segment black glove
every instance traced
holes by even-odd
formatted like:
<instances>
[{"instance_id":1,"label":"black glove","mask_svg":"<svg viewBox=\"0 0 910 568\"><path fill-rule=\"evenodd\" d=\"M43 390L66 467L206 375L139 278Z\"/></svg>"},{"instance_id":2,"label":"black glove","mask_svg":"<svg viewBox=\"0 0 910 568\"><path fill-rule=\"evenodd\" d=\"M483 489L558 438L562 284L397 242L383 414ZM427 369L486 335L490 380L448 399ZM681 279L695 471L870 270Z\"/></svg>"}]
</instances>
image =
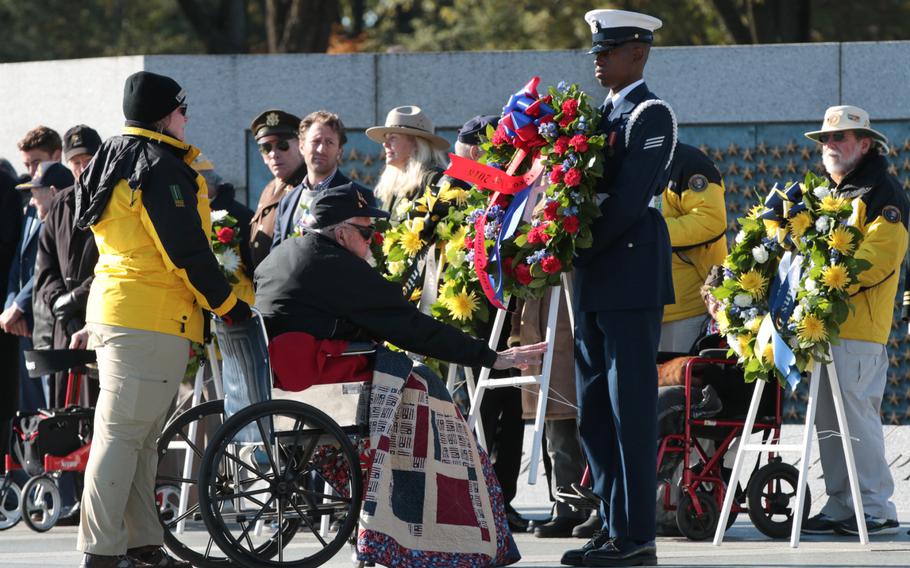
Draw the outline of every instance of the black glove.
<instances>
[{"instance_id":1,"label":"black glove","mask_svg":"<svg viewBox=\"0 0 910 568\"><path fill-rule=\"evenodd\" d=\"M234 307L221 318L229 325L239 323L248 320L252 317L252 313L248 304L240 300L238 300Z\"/></svg>"},{"instance_id":2,"label":"black glove","mask_svg":"<svg viewBox=\"0 0 910 568\"><path fill-rule=\"evenodd\" d=\"M65 322L82 313L82 307L79 303L73 292L68 292L61 295L54 301L52 309L53 315L58 321Z\"/></svg>"}]
</instances>

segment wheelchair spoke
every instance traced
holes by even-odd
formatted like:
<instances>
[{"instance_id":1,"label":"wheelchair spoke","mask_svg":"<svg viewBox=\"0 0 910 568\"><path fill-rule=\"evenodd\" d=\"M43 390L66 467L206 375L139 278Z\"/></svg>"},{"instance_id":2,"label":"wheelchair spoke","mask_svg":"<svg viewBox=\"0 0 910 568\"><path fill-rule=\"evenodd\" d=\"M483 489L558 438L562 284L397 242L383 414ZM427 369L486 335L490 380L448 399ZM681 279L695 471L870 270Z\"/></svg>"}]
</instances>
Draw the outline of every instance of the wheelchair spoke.
<instances>
[{"instance_id":1,"label":"wheelchair spoke","mask_svg":"<svg viewBox=\"0 0 910 568\"><path fill-rule=\"evenodd\" d=\"M349 498L338 495L325 494L314 491L304 489L300 488L297 493L303 495L309 498L314 498L323 500L327 499L341 502L347 504L351 503L351 499ZM331 503L325 503L322 505L328 505ZM319 508L319 505L315 506Z\"/></svg>"},{"instance_id":2,"label":"wheelchair spoke","mask_svg":"<svg viewBox=\"0 0 910 568\"><path fill-rule=\"evenodd\" d=\"M325 548L327 544L323 537L321 536L320 532L315 529L308 515L306 515L302 512L301 512L296 503L289 501L291 505L310 530Z\"/></svg>"},{"instance_id":3,"label":"wheelchair spoke","mask_svg":"<svg viewBox=\"0 0 910 568\"><path fill-rule=\"evenodd\" d=\"M224 456L234 462L247 471L254 475L260 480L266 482L270 482L266 475L260 473L258 469L254 469L251 465L245 462L240 458L236 456L231 453L225 452Z\"/></svg>"},{"instance_id":4,"label":"wheelchair spoke","mask_svg":"<svg viewBox=\"0 0 910 568\"><path fill-rule=\"evenodd\" d=\"M200 504L196 503L180 516L176 517L166 524L165 528L169 530L174 528L183 520L187 518L196 513L199 509L199 505Z\"/></svg>"},{"instance_id":5,"label":"wheelchair spoke","mask_svg":"<svg viewBox=\"0 0 910 568\"><path fill-rule=\"evenodd\" d=\"M241 539L245 539L249 543L251 551L255 549L249 536L249 532L261 518L267 507L274 501L274 497L271 497L262 507L253 518L247 524L249 525L243 531L241 535L234 541L238 541Z\"/></svg>"},{"instance_id":6,"label":"wheelchair spoke","mask_svg":"<svg viewBox=\"0 0 910 568\"><path fill-rule=\"evenodd\" d=\"M297 448L299 445L299 441L301 434L301 421L299 417L297 417L292 428L295 433L293 441L290 448ZM289 466L282 474L282 481L288 481L291 479L292 473L295 470Z\"/></svg>"},{"instance_id":7,"label":"wheelchair spoke","mask_svg":"<svg viewBox=\"0 0 910 568\"><path fill-rule=\"evenodd\" d=\"M277 533L278 550L279 562L283 564L284 558L283 525L284 525L283 504L283 500L281 496L279 496L277 502L277 523L278 529Z\"/></svg>"},{"instance_id":8,"label":"wheelchair spoke","mask_svg":"<svg viewBox=\"0 0 910 568\"><path fill-rule=\"evenodd\" d=\"M280 470L275 460L275 456L272 455L271 444L267 433L262 423L262 417L258 417L256 420L256 424L263 441L263 449L269 461L270 466L275 475L278 476Z\"/></svg>"},{"instance_id":9,"label":"wheelchair spoke","mask_svg":"<svg viewBox=\"0 0 910 568\"><path fill-rule=\"evenodd\" d=\"M198 447L194 442L190 440L187 434L182 431L184 430L177 430L176 435L183 439L187 446L191 448L193 452L196 456L201 458L204 452L198 448Z\"/></svg>"}]
</instances>

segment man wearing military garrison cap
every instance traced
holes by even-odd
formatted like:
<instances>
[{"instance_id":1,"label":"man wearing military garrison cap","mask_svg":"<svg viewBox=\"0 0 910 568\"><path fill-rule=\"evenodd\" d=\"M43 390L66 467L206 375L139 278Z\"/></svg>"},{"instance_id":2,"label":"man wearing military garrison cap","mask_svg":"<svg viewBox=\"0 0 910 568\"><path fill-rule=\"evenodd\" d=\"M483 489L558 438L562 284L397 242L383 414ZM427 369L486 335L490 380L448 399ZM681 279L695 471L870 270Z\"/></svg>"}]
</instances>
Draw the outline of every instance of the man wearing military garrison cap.
<instances>
[{"instance_id":1,"label":"man wearing military garrison cap","mask_svg":"<svg viewBox=\"0 0 910 568\"><path fill-rule=\"evenodd\" d=\"M886 344L890 333L901 267L908 245L908 218L910 203L898 180L888 172L888 141L884 135L871 127L868 112L856 106L842 105L827 108L822 129L804 134L819 144L825 169L832 183L834 197L852 201L854 213L848 222L865 235L853 254L872 265L858 275L859 282L848 289L854 308L840 328L840 341L830 349L838 378L846 417L853 442L853 450L868 534L893 534L899 530L896 507L891 498L895 487L887 459L880 415L889 366ZM811 534L838 533L852 535L858 534L840 436L821 436L822 432L840 432L829 383L823 380L819 383L818 404L815 424L819 437L819 451L827 497L821 512L803 522L802 531Z\"/></svg>"},{"instance_id":2,"label":"man wearing military garrison cap","mask_svg":"<svg viewBox=\"0 0 910 568\"><path fill-rule=\"evenodd\" d=\"M299 148L298 133L300 118L283 110L271 109L263 112L253 120L250 129L255 138L264 162L274 177L263 189L251 223L251 246L253 269L269 254L272 246L279 204L282 198L302 182L307 172L305 163Z\"/></svg>"},{"instance_id":3,"label":"man wearing military garrison cap","mask_svg":"<svg viewBox=\"0 0 910 568\"><path fill-rule=\"evenodd\" d=\"M593 10L584 17L592 29L595 76L603 87L610 89L598 129L606 138L604 174L597 187L602 215L591 224L593 245L578 254L574 277L577 398L579 402L579 430L592 475L594 492L603 499L604 528L580 549L566 551L562 559L563 564L591 566L633 566L655 563L656 421L657 372L655 363L664 305L674 302L671 274L671 249L667 226L657 206L668 181L676 140L676 124L672 109L649 90L642 77L655 31L662 21L647 15L617 10Z\"/></svg>"}]
</instances>

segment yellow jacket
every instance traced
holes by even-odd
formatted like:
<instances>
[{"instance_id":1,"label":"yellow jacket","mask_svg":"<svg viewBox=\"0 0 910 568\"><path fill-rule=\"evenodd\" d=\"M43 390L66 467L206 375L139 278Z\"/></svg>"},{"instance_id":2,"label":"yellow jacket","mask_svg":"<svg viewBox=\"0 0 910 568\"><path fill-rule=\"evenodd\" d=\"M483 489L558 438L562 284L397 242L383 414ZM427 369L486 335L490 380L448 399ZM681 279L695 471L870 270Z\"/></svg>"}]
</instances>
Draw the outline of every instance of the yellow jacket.
<instances>
[{"instance_id":1,"label":"yellow jacket","mask_svg":"<svg viewBox=\"0 0 910 568\"><path fill-rule=\"evenodd\" d=\"M901 265L908 246L908 232L907 227L910 204L897 180L887 172L887 160L882 156L875 154L865 158L854 171L848 174L835 189L836 195L852 199L855 208L849 223L862 231L864 238L854 256L872 262L872 267L859 274L859 283L851 289L851 300L855 307L841 327L840 337L844 339L862 340L883 344L887 342L891 327L895 305Z\"/></svg>"},{"instance_id":2,"label":"yellow jacket","mask_svg":"<svg viewBox=\"0 0 910 568\"><path fill-rule=\"evenodd\" d=\"M727 253L725 232L727 223L723 181L719 172L711 160L696 147L679 143L676 148L668 186L661 199L661 210L667 225L673 252L672 265L672 277L676 302L664 308L663 324L708 313L700 294L700 289L713 265L722 264Z\"/></svg>"},{"instance_id":3,"label":"yellow jacket","mask_svg":"<svg viewBox=\"0 0 910 568\"><path fill-rule=\"evenodd\" d=\"M126 127L123 136L113 137L104 143L76 189L90 204L79 209L79 226L91 226L99 251L99 258L89 296L86 321L165 333L201 342L203 330L202 308L220 315L228 314L238 301L220 270L210 246L211 219L206 185L203 178L189 166L198 153L197 149L169 136L141 128Z\"/></svg>"}]
</instances>

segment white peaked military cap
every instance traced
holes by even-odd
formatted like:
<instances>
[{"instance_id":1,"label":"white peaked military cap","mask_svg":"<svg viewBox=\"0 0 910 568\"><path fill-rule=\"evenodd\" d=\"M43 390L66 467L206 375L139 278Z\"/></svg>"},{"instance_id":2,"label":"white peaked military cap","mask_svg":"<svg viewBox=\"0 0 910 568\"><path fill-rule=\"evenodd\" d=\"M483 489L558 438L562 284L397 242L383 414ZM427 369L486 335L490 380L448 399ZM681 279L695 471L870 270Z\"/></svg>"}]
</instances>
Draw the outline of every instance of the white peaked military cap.
<instances>
[{"instance_id":1,"label":"white peaked military cap","mask_svg":"<svg viewBox=\"0 0 910 568\"><path fill-rule=\"evenodd\" d=\"M599 9L587 12L584 17L586 22L590 25L592 33L592 49L587 53L595 54L630 41L641 41L649 44L653 42L653 32L662 26L662 20L645 14L621 10L609 9Z\"/></svg>"}]
</instances>

